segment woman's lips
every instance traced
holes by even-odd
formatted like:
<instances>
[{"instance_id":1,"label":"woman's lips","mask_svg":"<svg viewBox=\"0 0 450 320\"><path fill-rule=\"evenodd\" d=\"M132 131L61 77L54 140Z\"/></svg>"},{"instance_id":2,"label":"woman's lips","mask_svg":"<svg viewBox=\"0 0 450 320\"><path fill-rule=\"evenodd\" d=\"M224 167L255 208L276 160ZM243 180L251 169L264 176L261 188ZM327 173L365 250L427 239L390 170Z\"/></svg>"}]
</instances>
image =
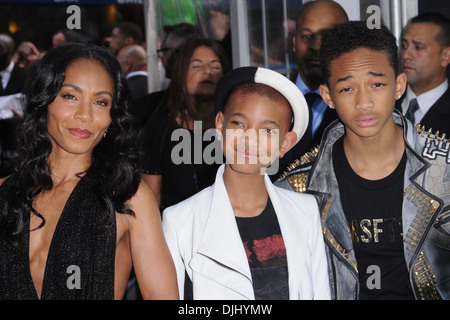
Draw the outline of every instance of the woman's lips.
<instances>
[{"instance_id":1,"label":"woman's lips","mask_svg":"<svg viewBox=\"0 0 450 320\"><path fill-rule=\"evenodd\" d=\"M72 128L68 129L71 134L77 138L82 139L87 139L91 137L92 136L92 132L88 131L90 130L75 128Z\"/></svg>"}]
</instances>

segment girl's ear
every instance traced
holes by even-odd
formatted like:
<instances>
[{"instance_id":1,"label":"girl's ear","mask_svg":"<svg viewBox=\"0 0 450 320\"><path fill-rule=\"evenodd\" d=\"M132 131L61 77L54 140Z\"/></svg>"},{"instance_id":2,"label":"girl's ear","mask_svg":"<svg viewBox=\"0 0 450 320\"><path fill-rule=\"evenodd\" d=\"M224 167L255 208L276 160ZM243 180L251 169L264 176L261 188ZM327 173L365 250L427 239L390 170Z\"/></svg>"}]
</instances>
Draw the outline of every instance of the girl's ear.
<instances>
[{"instance_id":1,"label":"girl's ear","mask_svg":"<svg viewBox=\"0 0 450 320\"><path fill-rule=\"evenodd\" d=\"M217 130L221 131L223 130L224 118L224 114L222 112L218 112L215 119L215 126Z\"/></svg>"},{"instance_id":2,"label":"girl's ear","mask_svg":"<svg viewBox=\"0 0 450 320\"><path fill-rule=\"evenodd\" d=\"M282 158L295 144L297 140L297 135L295 132L291 131L287 133L286 134L283 139L280 146L279 157Z\"/></svg>"},{"instance_id":3,"label":"girl's ear","mask_svg":"<svg viewBox=\"0 0 450 320\"><path fill-rule=\"evenodd\" d=\"M224 120L224 115L222 112L218 112L215 119L215 126L219 141L221 141L222 136L223 132Z\"/></svg>"}]
</instances>

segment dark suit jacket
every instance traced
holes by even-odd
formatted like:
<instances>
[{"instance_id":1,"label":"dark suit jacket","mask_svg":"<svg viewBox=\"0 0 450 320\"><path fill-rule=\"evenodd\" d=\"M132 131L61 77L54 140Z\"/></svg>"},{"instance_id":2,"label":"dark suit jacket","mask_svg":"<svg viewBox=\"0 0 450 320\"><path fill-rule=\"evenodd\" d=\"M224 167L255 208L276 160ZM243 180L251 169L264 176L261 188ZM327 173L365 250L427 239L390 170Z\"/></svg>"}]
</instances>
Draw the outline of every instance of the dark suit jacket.
<instances>
[{"instance_id":1,"label":"dark suit jacket","mask_svg":"<svg viewBox=\"0 0 450 320\"><path fill-rule=\"evenodd\" d=\"M147 94L148 83L147 76L143 75L136 75L129 78L127 78L128 86L130 90L133 103L135 104L136 102Z\"/></svg>"},{"instance_id":2,"label":"dark suit jacket","mask_svg":"<svg viewBox=\"0 0 450 320\"><path fill-rule=\"evenodd\" d=\"M164 106L162 105L166 90L158 91L148 94L147 94L136 102L133 114L140 123L143 128L147 122L150 118L155 112L157 110L161 110Z\"/></svg>"},{"instance_id":3,"label":"dark suit jacket","mask_svg":"<svg viewBox=\"0 0 450 320\"><path fill-rule=\"evenodd\" d=\"M427 130L431 129L433 133L439 131L440 134L445 133L448 137L450 134L450 86L439 99L435 103L428 111L424 116L420 122L421 126L424 126ZM396 102L396 108L402 112L401 104L404 98L404 96Z\"/></svg>"},{"instance_id":4,"label":"dark suit jacket","mask_svg":"<svg viewBox=\"0 0 450 320\"><path fill-rule=\"evenodd\" d=\"M0 91L0 96L4 96L14 94L21 92L24 86L25 82L25 73L24 69L16 64L15 64L6 87L1 93Z\"/></svg>"},{"instance_id":5,"label":"dark suit jacket","mask_svg":"<svg viewBox=\"0 0 450 320\"><path fill-rule=\"evenodd\" d=\"M13 156L17 148L15 139L16 135L15 132L20 119L12 118L10 119L0 119L0 143L2 151L0 155L1 159L0 164L0 177L4 177L10 175L12 172L12 168L15 159ZM5 96L20 93L24 87L25 81L25 72L23 68L15 64L6 87L3 91L0 92L0 96Z\"/></svg>"}]
</instances>

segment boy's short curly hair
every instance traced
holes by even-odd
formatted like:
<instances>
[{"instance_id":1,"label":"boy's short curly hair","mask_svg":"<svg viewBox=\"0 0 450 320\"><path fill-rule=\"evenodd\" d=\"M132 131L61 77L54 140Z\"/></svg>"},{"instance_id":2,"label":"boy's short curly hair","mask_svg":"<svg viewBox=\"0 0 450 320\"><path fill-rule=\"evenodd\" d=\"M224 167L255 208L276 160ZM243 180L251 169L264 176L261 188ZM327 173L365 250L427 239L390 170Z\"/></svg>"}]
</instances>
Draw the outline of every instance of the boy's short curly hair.
<instances>
[{"instance_id":1,"label":"boy's short curly hair","mask_svg":"<svg viewBox=\"0 0 450 320\"><path fill-rule=\"evenodd\" d=\"M399 73L398 48L396 37L385 26L381 26L381 28L369 29L365 21L351 21L346 23L338 25L331 29L326 31L322 38L321 48L319 56L323 73L324 81L328 83L330 72L332 62L345 54L361 48L365 48L371 50L379 52L386 52L390 64L394 70L396 77Z\"/></svg>"}]
</instances>

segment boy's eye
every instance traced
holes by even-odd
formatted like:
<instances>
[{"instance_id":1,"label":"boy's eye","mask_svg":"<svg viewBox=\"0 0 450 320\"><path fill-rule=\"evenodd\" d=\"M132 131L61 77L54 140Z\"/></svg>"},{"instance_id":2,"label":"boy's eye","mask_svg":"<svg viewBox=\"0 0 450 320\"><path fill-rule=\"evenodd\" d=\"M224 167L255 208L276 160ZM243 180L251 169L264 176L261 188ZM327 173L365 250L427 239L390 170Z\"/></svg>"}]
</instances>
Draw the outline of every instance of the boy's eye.
<instances>
[{"instance_id":1,"label":"boy's eye","mask_svg":"<svg viewBox=\"0 0 450 320\"><path fill-rule=\"evenodd\" d=\"M231 123L238 126L242 126L243 124L240 122L236 120L232 120L234 121L231 121Z\"/></svg>"},{"instance_id":2,"label":"boy's eye","mask_svg":"<svg viewBox=\"0 0 450 320\"><path fill-rule=\"evenodd\" d=\"M377 88L383 87L386 85L382 83L377 83L373 85L373 86Z\"/></svg>"},{"instance_id":3,"label":"boy's eye","mask_svg":"<svg viewBox=\"0 0 450 320\"><path fill-rule=\"evenodd\" d=\"M341 90L338 92L343 93L351 91L351 88L345 88Z\"/></svg>"}]
</instances>

